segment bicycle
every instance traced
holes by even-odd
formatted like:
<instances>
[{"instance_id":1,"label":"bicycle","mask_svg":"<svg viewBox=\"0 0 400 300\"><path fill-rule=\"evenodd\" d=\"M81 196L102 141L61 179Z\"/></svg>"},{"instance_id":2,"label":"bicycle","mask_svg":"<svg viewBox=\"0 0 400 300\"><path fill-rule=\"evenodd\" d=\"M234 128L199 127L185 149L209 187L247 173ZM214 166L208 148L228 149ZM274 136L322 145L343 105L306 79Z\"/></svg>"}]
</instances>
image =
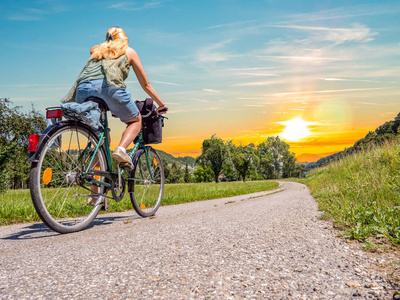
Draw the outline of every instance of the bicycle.
<instances>
[{"instance_id":1,"label":"bicycle","mask_svg":"<svg viewBox=\"0 0 400 300\"><path fill-rule=\"evenodd\" d=\"M164 171L162 162L156 150L145 144L143 129L135 140L135 145L130 154L134 167L120 163L117 172L113 172L108 132L107 105L100 98L91 98L92 101L97 102L101 111L100 121L103 127L100 133L95 132L92 128L78 120L62 120L62 108L48 108L46 115L48 119L56 120L54 124L48 127L39 135L31 136L29 145L30 157L28 161L32 162L30 173L30 188L32 200L36 211L43 222L51 229L60 233L69 233L83 230L89 226L101 210L107 210L109 205L107 199L112 199L118 202L123 199L127 188L134 209L140 216L145 217L153 216L161 205L164 189ZM88 201L94 198L96 202L92 207ZM158 115L162 122L165 117ZM112 192L110 197L107 192Z\"/></svg>"}]
</instances>

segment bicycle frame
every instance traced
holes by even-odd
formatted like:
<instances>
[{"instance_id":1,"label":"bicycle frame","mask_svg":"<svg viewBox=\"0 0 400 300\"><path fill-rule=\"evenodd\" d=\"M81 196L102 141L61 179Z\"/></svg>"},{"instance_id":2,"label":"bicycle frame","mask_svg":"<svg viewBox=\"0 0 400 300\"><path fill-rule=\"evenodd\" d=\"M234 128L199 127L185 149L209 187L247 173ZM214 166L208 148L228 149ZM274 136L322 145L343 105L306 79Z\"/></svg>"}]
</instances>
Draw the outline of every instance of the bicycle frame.
<instances>
[{"instance_id":1,"label":"bicycle frame","mask_svg":"<svg viewBox=\"0 0 400 300\"><path fill-rule=\"evenodd\" d=\"M107 167L109 173L113 173L111 159L110 143L108 134L109 130L108 124L107 113L103 111L101 121L102 121L103 129L99 138L99 141L93 154L89 164L85 172L88 173L98 151L103 142L105 146L108 165ZM134 155L139 148L144 148L147 166L150 170L150 162L148 157L148 153L144 143L142 132L139 131L138 140L134 147L129 155L130 158L132 159ZM102 181L93 180L93 183L96 183L96 185L103 185L109 188L110 184ZM118 178L123 175L124 171L123 169L118 173ZM153 174L150 174L152 181L153 179ZM141 173L141 168L139 168L139 169Z\"/></svg>"}]
</instances>

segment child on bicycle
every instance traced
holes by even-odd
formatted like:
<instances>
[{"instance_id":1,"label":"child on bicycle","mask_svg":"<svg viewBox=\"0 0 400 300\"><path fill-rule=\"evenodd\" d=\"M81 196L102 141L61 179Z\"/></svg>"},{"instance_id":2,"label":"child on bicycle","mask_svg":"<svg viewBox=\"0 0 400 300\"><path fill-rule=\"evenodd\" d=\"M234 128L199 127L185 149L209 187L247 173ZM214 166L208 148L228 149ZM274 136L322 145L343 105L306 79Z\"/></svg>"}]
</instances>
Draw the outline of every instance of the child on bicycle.
<instances>
[{"instance_id":1,"label":"child on bicycle","mask_svg":"<svg viewBox=\"0 0 400 300\"><path fill-rule=\"evenodd\" d=\"M120 118L121 121L128 125L122 135L119 145L113 153L113 158L120 162L127 163L132 166L131 159L126 152L126 149L138 134L141 128L141 115L123 81L128 77L130 65L132 67L143 90L158 104L157 113L165 113L167 108L157 93L148 81L147 77L137 54L133 49L128 46L128 38L122 28L118 27L112 27L108 29L105 42L92 47L90 51L91 56L71 90L60 102L70 102L75 101L82 104L87 97L97 97L103 99L108 106L112 114Z\"/></svg>"}]
</instances>

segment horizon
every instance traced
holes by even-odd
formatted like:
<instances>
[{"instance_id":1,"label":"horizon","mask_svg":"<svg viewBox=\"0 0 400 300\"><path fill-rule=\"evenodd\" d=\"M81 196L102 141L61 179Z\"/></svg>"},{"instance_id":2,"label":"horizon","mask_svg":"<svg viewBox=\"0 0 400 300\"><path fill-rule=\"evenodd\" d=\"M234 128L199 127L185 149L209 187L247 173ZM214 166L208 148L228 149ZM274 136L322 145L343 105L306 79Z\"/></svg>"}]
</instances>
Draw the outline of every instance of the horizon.
<instances>
[{"instance_id":1,"label":"horizon","mask_svg":"<svg viewBox=\"0 0 400 300\"><path fill-rule=\"evenodd\" d=\"M347 1L287 1L283 3L273 0L247 2L205 1L198 3L172 0L99 2L97 6L85 1L26 0L0 4L3 13L0 21L6 35L1 48L0 97L10 98L13 104L29 108L33 102L35 108L41 111L50 106L57 106L61 98L69 91L89 57L89 47L103 42L107 29L112 26L122 26L130 39L130 45L138 53L150 82L169 109L163 132L163 143L155 147L175 156L200 156L202 141L214 135L224 140L233 140L237 144L261 143L269 136L285 137L295 155L309 154L317 155L342 151L386 121L393 120L399 112L399 83L400 67L395 63L400 57L399 19L400 3L396 1L366 1L359 5L349 5ZM142 100L148 97L141 88L132 69L126 83L134 99ZM110 122L113 148L126 126L114 118Z\"/></svg>"}]
</instances>

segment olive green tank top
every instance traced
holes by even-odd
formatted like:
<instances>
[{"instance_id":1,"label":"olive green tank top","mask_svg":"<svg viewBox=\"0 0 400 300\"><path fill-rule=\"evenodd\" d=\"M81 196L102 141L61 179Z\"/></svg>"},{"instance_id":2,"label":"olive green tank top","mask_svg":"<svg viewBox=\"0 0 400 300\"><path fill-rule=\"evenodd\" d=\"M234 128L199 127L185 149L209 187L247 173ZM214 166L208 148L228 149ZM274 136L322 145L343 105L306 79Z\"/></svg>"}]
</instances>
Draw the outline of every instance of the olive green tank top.
<instances>
[{"instance_id":1,"label":"olive green tank top","mask_svg":"<svg viewBox=\"0 0 400 300\"><path fill-rule=\"evenodd\" d=\"M75 102L76 89L79 83L83 81L82 79L87 80L106 78L108 84L115 86L119 88L126 88L124 81L129 75L129 67L130 67L127 55L126 53L115 59L89 60L81 72L78 78L73 86L69 92L61 101L62 103L71 102ZM104 76L97 78L89 77L92 76L99 76L104 73Z\"/></svg>"},{"instance_id":2,"label":"olive green tank top","mask_svg":"<svg viewBox=\"0 0 400 300\"><path fill-rule=\"evenodd\" d=\"M77 80L77 85L84 81L99 79L103 79L106 78L102 65L102 61L101 60L93 59L94 60L90 60L87 66L80 75Z\"/></svg>"}]
</instances>

